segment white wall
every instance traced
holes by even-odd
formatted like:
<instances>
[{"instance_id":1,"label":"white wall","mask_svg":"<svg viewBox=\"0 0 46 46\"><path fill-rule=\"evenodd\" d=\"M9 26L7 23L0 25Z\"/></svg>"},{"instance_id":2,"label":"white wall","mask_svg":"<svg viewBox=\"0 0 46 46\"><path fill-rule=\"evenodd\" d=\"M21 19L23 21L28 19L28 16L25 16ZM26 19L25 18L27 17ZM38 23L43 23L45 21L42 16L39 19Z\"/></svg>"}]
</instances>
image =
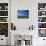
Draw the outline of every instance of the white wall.
<instances>
[{"instance_id":1,"label":"white wall","mask_svg":"<svg viewBox=\"0 0 46 46\"><path fill-rule=\"evenodd\" d=\"M46 1L46 0L38 0L40 1L36 0L22 0L24 1L20 0L11 0L11 22L15 24L13 25L15 25L17 30L28 30L29 28L30 25L31 27L32 23L35 27L36 30L38 26L37 22L38 24L38 17L37 19L38 13L38 3L42 2L41 3L43 2L44 4ZM29 11L29 19L18 19L17 16L17 10L19 10L20 9L28 9Z\"/></svg>"},{"instance_id":2,"label":"white wall","mask_svg":"<svg viewBox=\"0 0 46 46\"><path fill-rule=\"evenodd\" d=\"M33 39L33 46L41 46L41 45L37 43L42 43L43 45L43 41L41 39L43 38L38 38L38 29L37 31L38 23L38 17L37 19L38 15L38 3L46 3L46 0L11 0L11 22L15 24L13 25L16 25L16 29L18 30L15 30L19 32L19 30L22 30L20 31L25 30L23 31L28 30L29 32L28 27L31 26L32 24L36 27L35 28L34 32L36 33L33 33L34 38ZM28 9L30 11L29 14L29 19L18 19L17 16L17 10L19 9ZM37 36L36 38L34 37ZM26 33L26 32L25 31L25 33ZM36 41L36 39L37 39L37 40Z\"/></svg>"},{"instance_id":3,"label":"white wall","mask_svg":"<svg viewBox=\"0 0 46 46\"><path fill-rule=\"evenodd\" d=\"M16 25L17 30L28 30L29 26L31 26L32 24L35 25L34 23L36 22L37 23L36 21L37 21L37 16L36 16L37 14L36 12L37 12L37 2L31 0L25 0L25 1L24 0L22 1L21 0L13 0L11 1L11 15L13 16L11 18L12 21L11 22L13 22ZM28 9L29 10L29 19L19 19L17 18L17 10L19 10L19 9ZM35 19L36 18L36 19ZM35 20L36 20L36 21Z\"/></svg>"}]
</instances>

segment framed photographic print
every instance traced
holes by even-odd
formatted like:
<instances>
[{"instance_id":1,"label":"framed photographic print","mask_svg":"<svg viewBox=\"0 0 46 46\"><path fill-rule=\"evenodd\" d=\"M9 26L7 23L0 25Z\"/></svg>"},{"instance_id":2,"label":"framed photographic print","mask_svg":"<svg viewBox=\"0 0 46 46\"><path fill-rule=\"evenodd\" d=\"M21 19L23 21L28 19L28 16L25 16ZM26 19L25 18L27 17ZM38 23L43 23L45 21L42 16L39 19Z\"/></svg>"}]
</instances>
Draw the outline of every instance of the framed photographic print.
<instances>
[{"instance_id":1,"label":"framed photographic print","mask_svg":"<svg viewBox=\"0 0 46 46\"><path fill-rule=\"evenodd\" d=\"M29 18L29 10L17 10L17 18Z\"/></svg>"},{"instance_id":2,"label":"framed photographic print","mask_svg":"<svg viewBox=\"0 0 46 46\"><path fill-rule=\"evenodd\" d=\"M8 23L0 23L0 35L5 35L5 37L8 37Z\"/></svg>"},{"instance_id":3,"label":"framed photographic print","mask_svg":"<svg viewBox=\"0 0 46 46\"><path fill-rule=\"evenodd\" d=\"M39 29L39 37L46 37L46 29Z\"/></svg>"}]
</instances>

